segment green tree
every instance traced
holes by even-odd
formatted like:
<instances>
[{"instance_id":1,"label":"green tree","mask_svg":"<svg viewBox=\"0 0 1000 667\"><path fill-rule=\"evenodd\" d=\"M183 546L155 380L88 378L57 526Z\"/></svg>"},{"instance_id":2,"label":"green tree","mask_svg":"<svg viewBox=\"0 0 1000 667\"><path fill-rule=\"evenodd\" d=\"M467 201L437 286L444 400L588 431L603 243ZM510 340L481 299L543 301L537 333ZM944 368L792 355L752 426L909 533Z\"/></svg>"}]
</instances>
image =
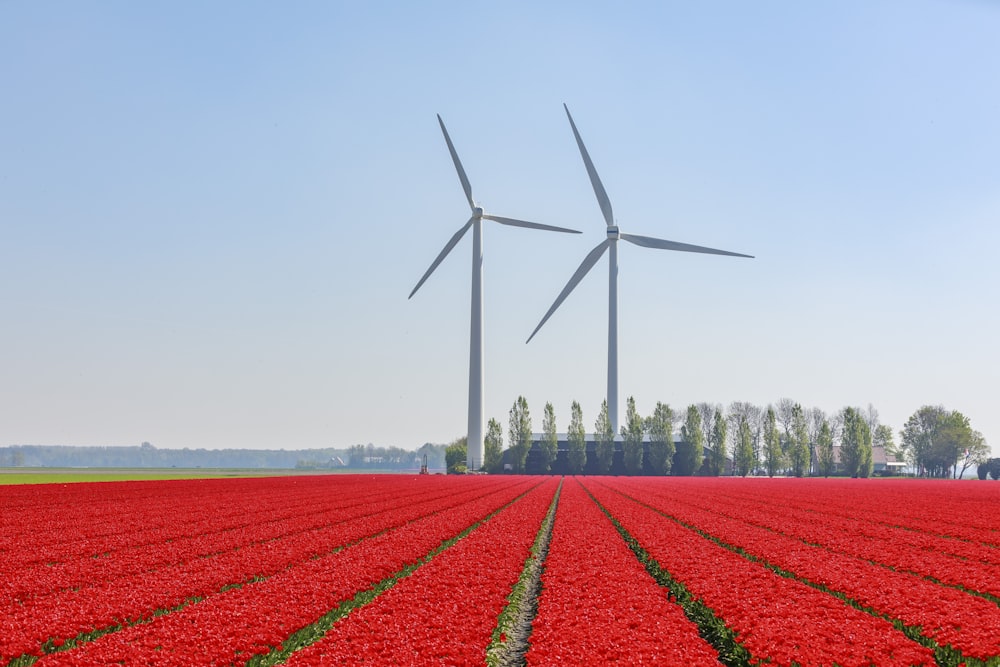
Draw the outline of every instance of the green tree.
<instances>
[{"instance_id":1,"label":"green tree","mask_svg":"<svg viewBox=\"0 0 1000 667\"><path fill-rule=\"evenodd\" d=\"M756 467L756 462L753 449L752 434L751 428L747 417L744 415L739 417L738 424L738 429L737 442L734 462L737 474L744 477L753 472Z\"/></svg>"},{"instance_id":2,"label":"green tree","mask_svg":"<svg viewBox=\"0 0 1000 667\"><path fill-rule=\"evenodd\" d=\"M621 434L623 438L623 454L625 470L627 475L638 475L642 474L643 458L643 450L642 450L645 427L644 421L636 409L634 397L630 396L627 400L626 426L621 427Z\"/></svg>"},{"instance_id":3,"label":"green tree","mask_svg":"<svg viewBox=\"0 0 1000 667\"><path fill-rule=\"evenodd\" d=\"M675 448L673 437L673 424L674 414L669 405L658 402L651 417L647 421L647 430L650 436L649 451L649 468L654 475L668 475L671 469Z\"/></svg>"},{"instance_id":4,"label":"green tree","mask_svg":"<svg viewBox=\"0 0 1000 667\"><path fill-rule=\"evenodd\" d=\"M718 476L725 473L725 463L728 455L726 439L727 435L727 424L720 410L716 409L713 415L711 427L708 438L710 455L705 464L708 474L714 476Z\"/></svg>"},{"instance_id":5,"label":"green tree","mask_svg":"<svg viewBox=\"0 0 1000 667\"><path fill-rule=\"evenodd\" d=\"M710 443L711 433L715 412L720 410L721 406L714 403L706 402L702 402L694 405L698 410L701 421L700 421L704 437L704 444L706 449L710 450L711 446ZM703 465L707 466L709 462L705 462Z\"/></svg>"},{"instance_id":6,"label":"green tree","mask_svg":"<svg viewBox=\"0 0 1000 667\"><path fill-rule=\"evenodd\" d=\"M972 429L969 419L958 411L947 412L943 422L938 431L936 441L936 447L943 461L947 461L953 469L953 475L957 478L959 474L959 464L965 461L961 469L962 475L972 462L969 453L981 448L978 442L983 437Z\"/></svg>"},{"instance_id":7,"label":"green tree","mask_svg":"<svg viewBox=\"0 0 1000 667\"><path fill-rule=\"evenodd\" d=\"M772 477L780 472L784 465L783 454L781 446L780 435L778 429L775 411L772 406L768 406L765 418L764 431L764 447L765 465L768 476Z\"/></svg>"},{"instance_id":8,"label":"green tree","mask_svg":"<svg viewBox=\"0 0 1000 667\"><path fill-rule=\"evenodd\" d=\"M884 424L880 424L875 429L872 435L872 441L873 447L881 447L885 452L888 459L891 460L899 458L901 453L894 440L894 435L891 427Z\"/></svg>"},{"instance_id":9,"label":"green tree","mask_svg":"<svg viewBox=\"0 0 1000 667\"><path fill-rule=\"evenodd\" d=\"M760 406L747 402L741 402L737 401L730 404L728 412L736 424L735 428L739 429L739 423L741 419L746 421L751 434L751 444L753 452L753 466L749 471L752 475L759 469L762 456L762 449L761 445L764 419L764 411Z\"/></svg>"},{"instance_id":10,"label":"green tree","mask_svg":"<svg viewBox=\"0 0 1000 667\"><path fill-rule=\"evenodd\" d=\"M553 405L549 402L545 404L543 420L543 437L542 442L543 464L544 472L549 472L556 459L558 452L558 441L556 421Z\"/></svg>"},{"instance_id":11,"label":"green tree","mask_svg":"<svg viewBox=\"0 0 1000 667\"><path fill-rule=\"evenodd\" d=\"M840 460L846 474L852 477L858 477L858 468L861 462L861 447L862 438L860 430L861 417L853 407L847 407L842 410L841 415L842 428L841 435Z\"/></svg>"},{"instance_id":12,"label":"green tree","mask_svg":"<svg viewBox=\"0 0 1000 667\"><path fill-rule=\"evenodd\" d=\"M990 459L991 449L987 443L982 433L976 431L972 431L969 446L963 452L959 459L959 464L961 468L957 476L963 478L966 471L971 465L981 466L987 463Z\"/></svg>"},{"instance_id":13,"label":"green tree","mask_svg":"<svg viewBox=\"0 0 1000 667\"><path fill-rule=\"evenodd\" d=\"M525 461L532 442L532 428L530 414L526 400L523 396L519 396L509 412L508 437L509 446L512 451L512 464L515 472L522 475L525 470Z\"/></svg>"},{"instance_id":14,"label":"green tree","mask_svg":"<svg viewBox=\"0 0 1000 667\"><path fill-rule=\"evenodd\" d=\"M702 427L702 418L696 405L691 405L687 408L685 421L681 428L681 435L688 448L686 466L689 475L695 475L701 467L703 458L704 443L705 439Z\"/></svg>"},{"instance_id":15,"label":"green tree","mask_svg":"<svg viewBox=\"0 0 1000 667\"><path fill-rule=\"evenodd\" d=\"M467 470L466 466L467 458L467 438L464 436L458 438L448 445L445 451L446 469L448 474L464 474Z\"/></svg>"},{"instance_id":16,"label":"green tree","mask_svg":"<svg viewBox=\"0 0 1000 667\"><path fill-rule=\"evenodd\" d=\"M823 410L815 407L806 411L806 417L808 426L809 442L809 469L812 474L818 474L818 452L819 434L823 424L827 417Z\"/></svg>"},{"instance_id":17,"label":"green tree","mask_svg":"<svg viewBox=\"0 0 1000 667\"><path fill-rule=\"evenodd\" d=\"M834 459L833 436L829 422L824 416L821 422L819 433L817 437L817 470L820 475L827 477L834 472L835 463Z\"/></svg>"},{"instance_id":18,"label":"green tree","mask_svg":"<svg viewBox=\"0 0 1000 667\"><path fill-rule=\"evenodd\" d=\"M502 458L503 440L502 425L495 419L491 418L488 423L486 433L484 439L484 468L490 473L499 473Z\"/></svg>"},{"instance_id":19,"label":"green tree","mask_svg":"<svg viewBox=\"0 0 1000 667\"><path fill-rule=\"evenodd\" d=\"M568 431L568 469L570 474L581 474L586 466L586 436L583 424L582 410L580 404L573 400L571 408L571 419Z\"/></svg>"},{"instance_id":20,"label":"green tree","mask_svg":"<svg viewBox=\"0 0 1000 667\"><path fill-rule=\"evenodd\" d=\"M923 475L928 472L928 465L930 458L930 453L933 446L934 434L943 415L945 409L941 406L922 406L908 419L900 433L904 454L909 462L915 466L919 475Z\"/></svg>"},{"instance_id":21,"label":"green tree","mask_svg":"<svg viewBox=\"0 0 1000 667\"><path fill-rule=\"evenodd\" d=\"M846 474L852 477L869 477L873 468L872 455L872 444L871 431L861 411L851 407L847 407L842 411L841 460Z\"/></svg>"},{"instance_id":22,"label":"green tree","mask_svg":"<svg viewBox=\"0 0 1000 667\"><path fill-rule=\"evenodd\" d=\"M901 433L902 446L908 460L916 466L919 474L935 477L946 477L955 467L960 457L964 457L965 450L974 446L974 433L968 420L962 413L949 411L941 406L923 406L908 419Z\"/></svg>"},{"instance_id":23,"label":"green tree","mask_svg":"<svg viewBox=\"0 0 1000 667\"><path fill-rule=\"evenodd\" d=\"M614 431L608 415L608 409L607 400L603 400L601 408L597 419L595 422L595 434L596 446L595 450L598 474L607 474L610 470L613 461L614 445Z\"/></svg>"},{"instance_id":24,"label":"green tree","mask_svg":"<svg viewBox=\"0 0 1000 667\"><path fill-rule=\"evenodd\" d=\"M871 476L874 468L873 461L873 456L872 433L867 421L862 420L863 424L861 429L862 441L861 458L857 474L861 477L867 478Z\"/></svg>"},{"instance_id":25,"label":"green tree","mask_svg":"<svg viewBox=\"0 0 1000 667\"><path fill-rule=\"evenodd\" d=\"M808 472L809 458L809 444L808 425L805 414L800 404L796 403L792 409L789 450L789 457L793 476L802 477Z\"/></svg>"},{"instance_id":26,"label":"green tree","mask_svg":"<svg viewBox=\"0 0 1000 667\"><path fill-rule=\"evenodd\" d=\"M779 399L774 408L777 425L780 426L779 435L783 457L783 466L791 464L791 452L793 441L792 430L793 418L796 402L788 397Z\"/></svg>"}]
</instances>

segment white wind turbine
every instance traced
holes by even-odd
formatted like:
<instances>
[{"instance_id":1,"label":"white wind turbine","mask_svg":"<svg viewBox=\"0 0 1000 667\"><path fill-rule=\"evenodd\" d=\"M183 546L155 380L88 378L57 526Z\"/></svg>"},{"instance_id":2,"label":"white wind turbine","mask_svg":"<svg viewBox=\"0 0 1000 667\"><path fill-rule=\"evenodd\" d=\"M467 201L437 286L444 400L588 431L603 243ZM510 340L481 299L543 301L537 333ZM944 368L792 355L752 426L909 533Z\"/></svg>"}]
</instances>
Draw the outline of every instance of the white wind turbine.
<instances>
[{"instance_id":1,"label":"white wind turbine","mask_svg":"<svg viewBox=\"0 0 1000 667\"><path fill-rule=\"evenodd\" d=\"M608 358L607 398L609 419L617 438L619 430L618 393L618 287L617 283L618 271L617 243L619 239L644 247L670 250L752 258L752 256L738 253L643 236L621 233L614 219L611 204L568 109L564 103L564 107L607 226L607 238L588 254L526 342L530 341L583 278L598 261L606 251L610 250L609 275Z\"/></svg>"},{"instance_id":2,"label":"white wind turbine","mask_svg":"<svg viewBox=\"0 0 1000 667\"><path fill-rule=\"evenodd\" d=\"M473 229L470 344L467 448L467 466L470 471L482 468L484 455L483 434L484 429L483 410L483 311L482 288L483 261L482 224L484 219L512 226L571 233L581 233L575 230L486 214L473 198L469 181L440 115L438 120L473 215L451 238L415 286L408 298L413 296L469 229Z\"/></svg>"}]
</instances>

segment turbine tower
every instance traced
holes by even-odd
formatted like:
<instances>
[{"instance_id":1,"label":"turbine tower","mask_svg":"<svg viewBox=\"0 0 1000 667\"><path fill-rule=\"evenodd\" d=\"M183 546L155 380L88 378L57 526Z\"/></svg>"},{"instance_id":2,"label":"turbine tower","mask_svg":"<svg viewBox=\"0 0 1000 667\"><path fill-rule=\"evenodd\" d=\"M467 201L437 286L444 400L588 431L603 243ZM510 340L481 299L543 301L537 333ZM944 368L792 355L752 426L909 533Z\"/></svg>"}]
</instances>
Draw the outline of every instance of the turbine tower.
<instances>
[{"instance_id":1,"label":"turbine tower","mask_svg":"<svg viewBox=\"0 0 1000 667\"><path fill-rule=\"evenodd\" d=\"M413 296L469 229L473 230L469 382L467 448L467 466L470 471L481 468L484 462L483 373L483 307L482 292L483 259L482 220L488 220L511 226L571 233L581 233L575 230L486 214L481 206L474 201L469 181L440 115L438 120L473 215L451 238L415 286L408 298Z\"/></svg>"},{"instance_id":2,"label":"turbine tower","mask_svg":"<svg viewBox=\"0 0 1000 667\"><path fill-rule=\"evenodd\" d=\"M526 342L530 341L583 278L605 253L609 250L609 303L608 326L608 367L607 390L608 415L616 437L619 433L618 384L618 240L624 240L639 246L650 248L752 258L752 256L743 254L643 236L622 233L617 225L613 215L612 206L570 113L564 103L566 113L607 226L607 238L590 251Z\"/></svg>"}]
</instances>

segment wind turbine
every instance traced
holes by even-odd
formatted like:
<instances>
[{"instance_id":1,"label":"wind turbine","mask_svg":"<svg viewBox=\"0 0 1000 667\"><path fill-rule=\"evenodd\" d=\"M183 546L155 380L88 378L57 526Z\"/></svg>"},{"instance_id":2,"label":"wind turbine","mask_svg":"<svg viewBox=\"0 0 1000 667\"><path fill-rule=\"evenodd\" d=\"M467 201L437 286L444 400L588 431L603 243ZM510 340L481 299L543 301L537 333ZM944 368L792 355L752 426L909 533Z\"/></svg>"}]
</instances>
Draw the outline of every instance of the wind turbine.
<instances>
[{"instance_id":1,"label":"wind turbine","mask_svg":"<svg viewBox=\"0 0 1000 667\"><path fill-rule=\"evenodd\" d=\"M649 237L622 233L617 225L613 215L611 203L582 140L567 106L563 104L607 227L607 238L590 251L526 342L530 341L583 278L607 251L609 251L609 304L608 327L608 367L607 390L608 414L616 438L619 430L618 395L618 260L617 243L621 239L639 246L650 248L752 258L748 255Z\"/></svg>"},{"instance_id":2,"label":"wind turbine","mask_svg":"<svg viewBox=\"0 0 1000 667\"><path fill-rule=\"evenodd\" d=\"M486 214L483 209L473 198L471 186L450 137L439 114L438 120L473 215L451 238L415 286L408 298L412 297L471 227L473 231L469 382L467 449L467 466L469 470L480 469L483 464L483 430L483 319L482 286L483 264L482 220L488 220L511 226L571 233L581 233L575 230Z\"/></svg>"}]
</instances>

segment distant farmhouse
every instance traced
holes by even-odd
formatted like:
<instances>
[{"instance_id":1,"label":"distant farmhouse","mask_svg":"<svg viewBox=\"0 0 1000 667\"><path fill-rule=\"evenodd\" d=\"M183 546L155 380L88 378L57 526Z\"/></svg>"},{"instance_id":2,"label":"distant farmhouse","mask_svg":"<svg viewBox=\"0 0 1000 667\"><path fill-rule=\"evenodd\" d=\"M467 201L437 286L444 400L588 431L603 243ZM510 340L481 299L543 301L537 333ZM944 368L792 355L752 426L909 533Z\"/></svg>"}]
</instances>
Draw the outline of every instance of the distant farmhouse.
<instances>
[{"instance_id":1,"label":"distant farmhouse","mask_svg":"<svg viewBox=\"0 0 1000 667\"><path fill-rule=\"evenodd\" d=\"M877 445L872 445L873 476L888 476L902 474L907 464L902 459L895 457L890 454L881 446ZM838 445L833 447L835 470L835 474L843 474L843 467L841 463L841 447ZM815 454L813 459L815 462Z\"/></svg>"}]
</instances>

